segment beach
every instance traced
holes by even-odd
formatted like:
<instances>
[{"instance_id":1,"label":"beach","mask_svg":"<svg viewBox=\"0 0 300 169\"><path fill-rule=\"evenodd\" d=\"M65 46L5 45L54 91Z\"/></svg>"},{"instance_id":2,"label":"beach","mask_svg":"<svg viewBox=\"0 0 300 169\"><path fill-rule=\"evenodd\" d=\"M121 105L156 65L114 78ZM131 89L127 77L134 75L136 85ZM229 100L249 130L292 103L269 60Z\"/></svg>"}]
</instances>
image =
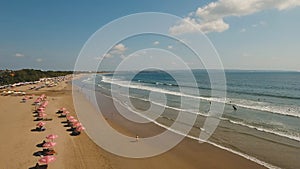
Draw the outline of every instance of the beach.
<instances>
[{"instance_id":1,"label":"beach","mask_svg":"<svg viewBox=\"0 0 300 169\"><path fill-rule=\"evenodd\" d=\"M56 161L50 164L48 168L111 168L106 157L100 152L101 150L94 144L89 139L84 133L78 137L72 137L61 122L65 121L64 118L58 118L57 111L60 107L65 107L74 115L70 86L63 81L59 86L32 92L37 96L43 93L47 96L47 100L49 101L49 105L46 110L47 118L52 118L52 121L46 121L46 131L42 132L36 132L30 131L35 128L37 123L34 119L33 115L34 109L33 103L34 99L29 100L25 103L20 103L22 96L1 96L0 101L1 111L0 115L1 125L1 134L0 145L1 147L0 168L33 168L38 161L39 157L32 155L37 152L43 149L35 146L43 141L48 134L57 134L59 137L54 141L58 143L54 148L57 153L56 155ZM26 86L15 89L21 90L27 88Z\"/></svg>"},{"instance_id":2,"label":"beach","mask_svg":"<svg viewBox=\"0 0 300 169\"><path fill-rule=\"evenodd\" d=\"M203 169L300 169L300 77L299 36L300 22L295 22L300 16L300 0L268 0L264 1L252 0L247 1L229 0L209 0L205 1L129 1L94 1L87 3L83 1L49 1L45 2L27 1L1 1L0 22L0 169Z\"/></svg>"},{"instance_id":3,"label":"beach","mask_svg":"<svg viewBox=\"0 0 300 169\"><path fill-rule=\"evenodd\" d=\"M264 168L264 167L237 155L205 143L201 144L194 140L186 138L174 148L167 152L154 157L141 159L133 159L117 156L106 151L96 145L84 132L78 136L71 136L69 132L62 122L65 121L65 118L58 118L57 112L59 108L64 107L71 112L72 115L76 116L72 99L71 84L68 82L61 82L58 86L50 88L45 88L38 91L33 91L29 94L35 94L35 97L42 94L46 94L49 105L46 110L47 118L51 118L54 120L46 122L46 131L42 132L35 132L31 131L36 125L35 117L33 117L34 107L32 104L35 98L26 101L26 103L20 103L22 96L0 96L0 105L1 109L0 118L0 128L2 136L0 142L1 155L0 160L0 168L29 168L34 167L39 158L33 154L41 150L37 145L43 141L48 134L57 134L59 137L55 140L58 144L55 146L56 156L56 161L48 165L48 168L85 169L93 168L116 169L154 168L171 169L188 168L192 169L201 168ZM162 128L151 123L144 125L133 124L123 117L118 114L114 109L110 98L100 95L101 99L108 106L110 112L114 111L114 118L105 117L109 124L118 131L135 139L135 133L141 133L140 137L150 136L163 131ZM90 104L86 98L82 95L82 104ZM23 86L15 89L25 91L29 86ZM86 111L94 111L91 105L91 109Z\"/></svg>"}]
</instances>

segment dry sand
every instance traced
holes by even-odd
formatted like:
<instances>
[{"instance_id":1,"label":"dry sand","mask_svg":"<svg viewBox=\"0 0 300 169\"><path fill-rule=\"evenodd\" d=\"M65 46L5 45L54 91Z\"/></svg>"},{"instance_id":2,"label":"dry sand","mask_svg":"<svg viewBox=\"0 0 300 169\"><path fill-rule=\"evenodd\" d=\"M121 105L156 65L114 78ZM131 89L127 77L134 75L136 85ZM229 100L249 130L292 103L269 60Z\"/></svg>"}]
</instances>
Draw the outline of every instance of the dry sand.
<instances>
[{"instance_id":1,"label":"dry sand","mask_svg":"<svg viewBox=\"0 0 300 169\"><path fill-rule=\"evenodd\" d=\"M78 136L70 136L70 133L64 125L65 118L58 118L56 111L61 107L65 107L75 116L70 85L63 82L58 86L50 88L45 88L38 91L30 91L38 96L43 93L47 95L47 99L49 104L46 110L47 117L54 119L46 123L46 131L42 132L32 132L31 129L35 128L36 122L33 116L34 107L32 104L35 98L24 103L20 103L22 96L0 96L0 131L1 135L0 144L0 169L26 169L35 166L39 158L33 155L36 152L42 150L35 146L42 142L48 134L56 134L60 136L55 140L58 144L54 149L58 152L56 161L49 164L48 168L59 169L133 169L151 169L155 168L164 169L175 169L224 168L242 168L244 169L265 168L255 163L247 160L239 156L212 146L208 144L200 144L196 141L189 139L185 139L173 149L161 155L155 157L143 159L132 159L120 157L107 152L99 147L87 136L85 132ZM114 118L106 118L112 126L119 131L127 135L135 137L135 133L145 133L140 136L142 137L163 131L161 128L152 124L148 124L142 127L130 123L115 112ZM112 106L111 100L103 96L100 96L108 107ZM89 104L89 102L82 97L82 104ZM24 91L29 87L24 86L17 89ZM112 107L110 111L116 111ZM93 111L92 107L91 109L86 111ZM144 132L149 130L149 134Z\"/></svg>"},{"instance_id":2,"label":"dry sand","mask_svg":"<svg viewBox=\"0 0 300 169\"><path fill-rule=\"evenodd\" d=\"M0 144L0 148L1 152L0 157L0 169L27 169L34 166L38 161L39 157L32 155L36 152L43 149L35 146L42 142L48 134L57 134L59 137L54 141L58 143L55 147L57 160L54 162L49 164L48 168L61 169L99 168L111 168L109 161L103 154L99 148L83 133L79 136L75 137L69 135L70 133L62 122L65 121L65 118L58 118L57 111L60 107L65 107L74 115L74 111L71 94L71 88L64 82L57 87L41 89L40 91L28 91L37 95L34 99L29 100L25 103L20 103L22 96L0 96L0 131L1 135ZM38 122L34 121L35 117L33 117L34 107L32 104L37 97L42 93L47 94L49 103L45 113L48 114L47 118L52 118L52 121L46 121L46 131L42 132L32 132L31 129L34 129ZM23 86L13 90L24 90L29 87Z\"/></svg>"}]
</instances>

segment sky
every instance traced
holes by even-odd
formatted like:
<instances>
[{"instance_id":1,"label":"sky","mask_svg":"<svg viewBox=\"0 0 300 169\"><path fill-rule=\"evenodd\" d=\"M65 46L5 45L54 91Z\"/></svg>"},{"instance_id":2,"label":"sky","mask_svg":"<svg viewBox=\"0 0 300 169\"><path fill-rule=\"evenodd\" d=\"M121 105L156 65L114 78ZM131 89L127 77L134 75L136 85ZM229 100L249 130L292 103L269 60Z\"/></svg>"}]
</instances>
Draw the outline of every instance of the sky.
<instances>
[{"instance_id":1,"label":"sky","mask_svg":"<svg viewBox=\"0 0 300 169\"><path fill-rule=\"evenodd\" d=\"M87 2L78 0L64 1L53 0L49 1L27 0L1 0L0 5L0 69L15 69L30 68L46 70L73 70L77 58L85 43L98 29L120 17L141 12L160 12L174 15L183 18L169 27L168 32L170 36L178 36L186 34L192 34L200 30L204 33L217 51L225 69L268 70L293 70L300 71L300 45L300 21L300 0L218 0L214 1L202 0L190 0L186 1L178 0L159 0L143 1L139 0L121 1L114 0L106 1L91 1ZM107 54L100 54L92 62L110 59L107 63L105 69L112 69L116 63L121 61L140 48L158 48L177 52L187 58L188 53L180 53L179 46L163 38L159 39L154 36L139 41L133 38L116 43ZM117 30L122 32L122 27ZM193 24L192 28L189 24ZM148 45L140 46L148 43Z\"/></svg>"}]
</instances>

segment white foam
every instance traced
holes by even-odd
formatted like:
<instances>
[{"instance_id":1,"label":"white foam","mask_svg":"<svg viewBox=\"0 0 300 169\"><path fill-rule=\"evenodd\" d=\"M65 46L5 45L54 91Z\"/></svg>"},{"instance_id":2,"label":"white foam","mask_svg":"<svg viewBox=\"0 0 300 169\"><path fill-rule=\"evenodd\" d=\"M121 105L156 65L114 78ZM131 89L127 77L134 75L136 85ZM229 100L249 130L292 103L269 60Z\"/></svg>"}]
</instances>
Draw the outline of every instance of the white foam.
<instances>
[{"instance_id":1,"label":"white foam","mask_svg":"<svg viewBox=\"0 0 300 169\"><path fill-rule=\"evenodd\" d=\"M244 122L239 122L235 121L225 118L221 118L222 120L226 120L230 122L231 123L247 127L253 129L263 132L269 133L283 137L297 141L299 141L300 143L300 137L298 136L294 136L283 133L268 129L264 129L264 128L257 127L243 123Z\"/></svg>"},{"instance_id":2,"label":"white foam","mask_svg":"<svg viewBox=\"0 0 300 169\"><path fill-rule=\"evenodd\" d=\"M287 134L280 132L279 132L272 130L266 129L259 127L254 126L240 122L235 121L227 119L228 118L221 118L221 120L226 120L234 124L244 126L253 129L263 132L271 133L272 134L290 139L300 142L300 136L290 135L292 134ZM167 93L167 94L172 93L179 96L180 95L186 97L187 95L182 94L178 92L166 91L163 89L159 89L146 86L142 86L128 85L128 87L142 89L149 90L157 92L159 91ZM134 97L145 101L149 101L153 103L154 104L167 108L173 109L174 110L188 112L196 114L207 117L210 115L194 111L191 111L183 109L172 107L159 103L145 99L141 98ZM237 106L246 108L250 109L254 109L264 111L268 110L262 109L264 108L259 109L256 107L249 105L244 105L235 103ZM207 98L206 100L221 102L222 102L221 99L217 99ZM200 97L188 95L188 97L192 97L194 98L201 99L205 97ZM115 85L119 85L121 86L123 85L118 83ZM125 86L126 85L122 86L125 87Z\"/></svg>"},{"instance_id":3,"label":"white foam","mask_svg":"<svg viewBox=\"0 0 300 169\"><path fill-rule=\"evenodd\" d=\"M156 121L131 109L129 109L132 112L144 118L161 127L165 129L173 132L180 135L188 137L188 138L196 140L201 142L205 142L214 146L222 149L240 156L244 158L254 162L267 168L272 169L281 169L278 167L273 165L258 159L254 157L248 155L244 153L239 152L229 148L219 145L210 141L201 140L201 139L196 137L184 134L179 131L175 130L164 125L159 123ZM103 95L105 96L115 100L123 106L128 109L129 108L129 107L123 104L118 100L109 96Z\"/></svg>"},{"instance_id":4,"label":"white foam","mask_svg":"<svg viewBox=\"0 0 300 169\"><path fill-rule=\"evenodd\" d=\"M142 90L150 91L154 92L161 93L178 96L191 98L215 102L230 104L234 104L237 106L245 108L250 109L268 112L282 115L295 117L300 118L300 107L288 110L290 108L283 108L278 106L264 105L259 105L259 102L255 102L258 104L254 105L247 105L244 103L248 103L252 101L248 100L246 100L242 103L243 102L236 102L238 103L233 102L231 103L228 101L226 101L226 98L216 98L208 97L196 96L178 92L170 91L171 90L162 89L154 87L146 86L141 85L141 83L137 84L132 83L128 84L124 81L112 80L112 79L105 76L102 76L102 80L103 82L112 84L117 85L123 87L132 88Z\"/></svg>"}]
</instances>

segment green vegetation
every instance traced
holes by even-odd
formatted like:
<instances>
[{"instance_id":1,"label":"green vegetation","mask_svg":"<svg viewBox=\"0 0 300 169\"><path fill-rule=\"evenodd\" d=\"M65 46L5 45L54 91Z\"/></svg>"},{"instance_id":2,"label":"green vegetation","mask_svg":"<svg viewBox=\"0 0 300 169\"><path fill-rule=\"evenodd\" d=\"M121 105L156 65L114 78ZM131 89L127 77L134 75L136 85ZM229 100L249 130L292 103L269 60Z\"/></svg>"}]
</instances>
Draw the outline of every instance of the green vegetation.
<instances>
[{"instance_id":1,"label":"green vegetation","mask_svg":"<svg viewBox=\"0 0 300 169\"><path fill-rule=\"evenodd\" d=\"M4 85L22 82L36 81L40 79L41 78L45 78L63 76L74 73L71 71L45 71L30 69L23 69L21 70L14 71L10 70L0 70L0 85Z\"/></svg>"}]
</instances>

